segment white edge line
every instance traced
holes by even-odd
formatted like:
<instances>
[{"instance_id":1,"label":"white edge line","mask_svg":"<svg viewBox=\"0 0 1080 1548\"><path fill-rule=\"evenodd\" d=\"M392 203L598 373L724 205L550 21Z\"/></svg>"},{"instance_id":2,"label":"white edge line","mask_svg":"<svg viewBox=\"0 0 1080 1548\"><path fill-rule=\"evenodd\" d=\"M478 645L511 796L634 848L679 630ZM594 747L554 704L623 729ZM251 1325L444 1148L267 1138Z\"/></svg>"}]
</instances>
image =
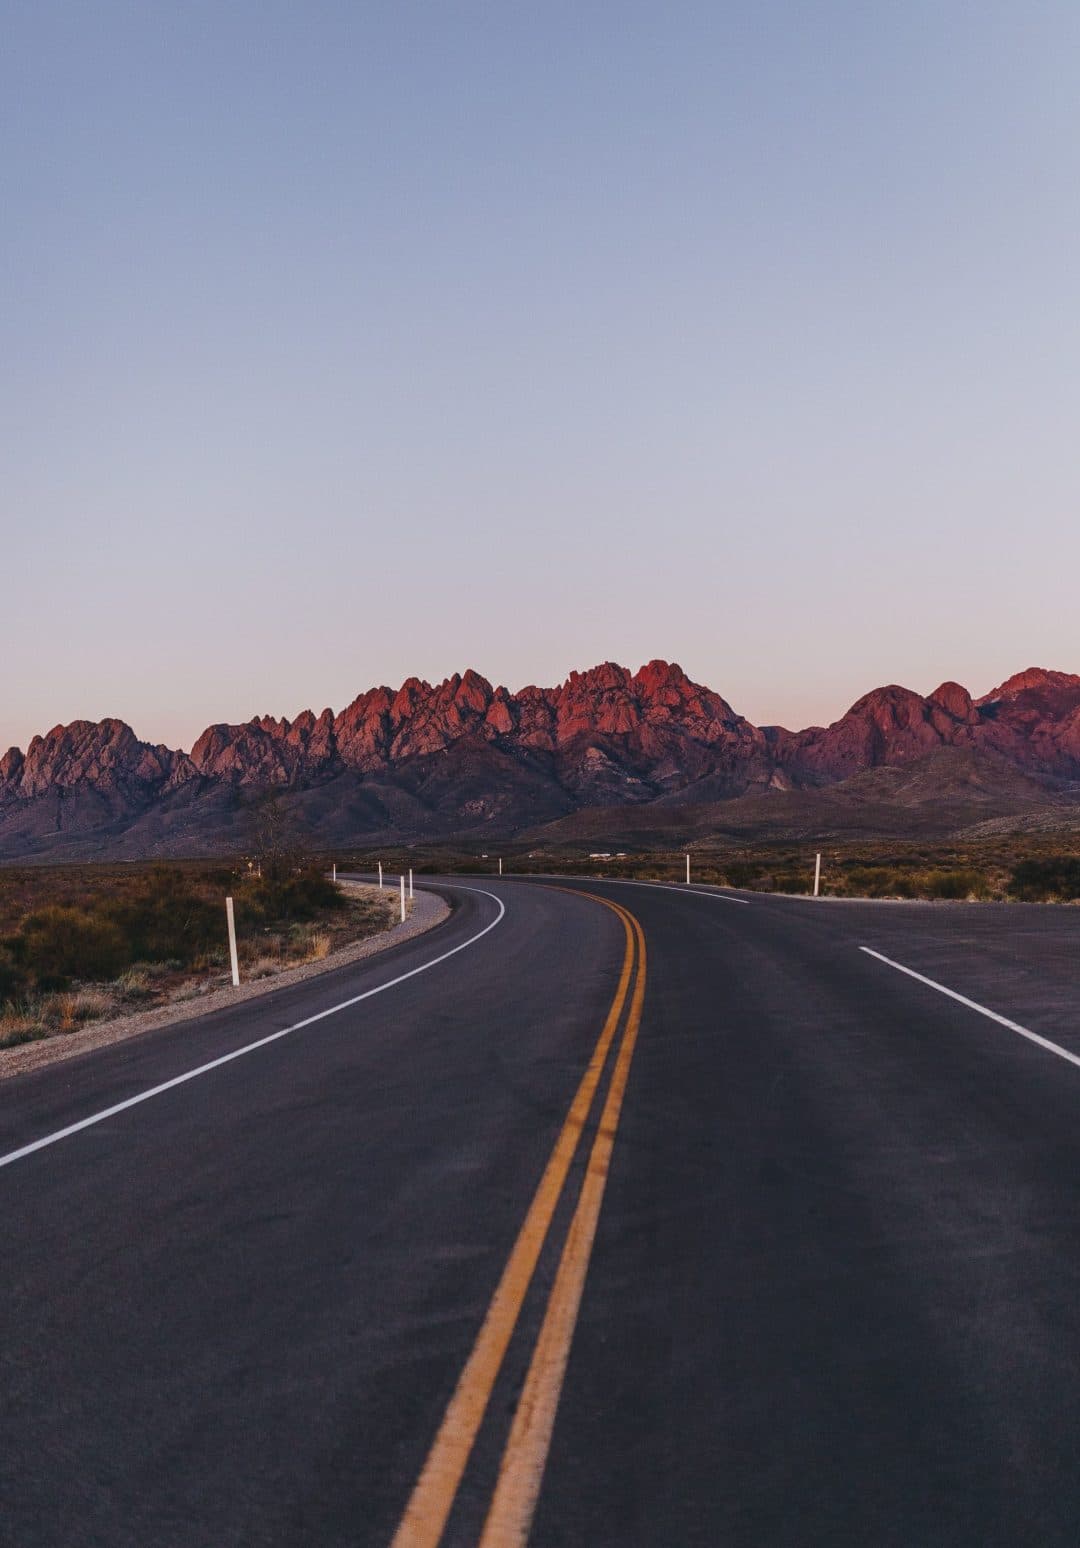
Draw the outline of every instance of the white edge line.
<instances>
[{"instance_id":1,"label":"white edge line","mask_svg":"<svg viewBox=\"0 0 1080 1548\"><path fill-rule=\"evenodd\" d=\"M1080 1068L1080 1057L1038 1034L974 1001L967 997L866 946L861 946L859 950L900 972L926 985L1008 1029Z\"/></svg>"},{"instance_id":2,"label":"white edge line","mask_svg":"<svg viewBox=\"0 0 1080 1548\"><path fill-rule=\"evenodd\" d=\"M597 884L610 885L626 885L649 888L657 890L670 890L683 895L694 895L749 907L749 900L720 891L708 891L677 884L668 884L640 881L634 879L602 877L593 878L577 876L564 879L593 881Z\"/></svg>"},{"instance_id":3,"label":"white edge line","mask_svg":"<svg viewBox=\"0 0 1080 1548\"><path fill-rule=\"evenodd\" d=\"M505 904L495 894L476 888L463 886L459 889L491 898L500 910L492 921L477 933L448 951L380 985L181 1074L0 1157L0 1169L165 1092L199 1077L399 984L441 963L480 940L500 923L506 912Z\"/></svg>"}]
</instances>

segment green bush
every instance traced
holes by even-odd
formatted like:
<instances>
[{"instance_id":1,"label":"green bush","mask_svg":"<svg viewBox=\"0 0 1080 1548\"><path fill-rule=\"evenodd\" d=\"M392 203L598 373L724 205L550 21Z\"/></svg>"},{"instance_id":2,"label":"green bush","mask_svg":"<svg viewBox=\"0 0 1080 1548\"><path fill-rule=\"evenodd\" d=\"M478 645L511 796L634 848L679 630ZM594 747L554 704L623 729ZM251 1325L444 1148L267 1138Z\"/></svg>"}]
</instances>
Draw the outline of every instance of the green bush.
<instances>
[{"instance_id":1,"label":"green bush","mask_svg":"<svg viewBox=\"0 0 1080 1548\"><path fill-rule=\"evenodd\" d=\"M973 896L977 897L985 893L985 885L979 873L968 869L928 871L920 880L920 890L923 895L931 899L961 900Z\"/></svg>"},{"instance_id":2,"label":"green bush","mask_svg":"<svg viewBox=\"0 0 1080 1548\"><path fill-rule=\"evenodd\" d=\"M129 959L127 943L119 926L106 917L80 909L53 905L27 915L13 944L16 963L39 989L63 989L74 979L112 979Z\"/></svg>"},{"instance_id":3,"label":"green bush","mask_svg":"<svg viewBox=\"0 0 1080 1548\"><path fill-rule=\"evenodd\" d=\"M181 870L162 866L155 867L140 890L102 904L101 911L121 932L127 944L123 967L138 961L148 962L172 960L186 966L220 941L224 928L224 906L199 896L191 887ZM222 901L229 888L229 877L225 872L220 879Z\"/></svg>"},{"instance_id":4,"label":"green bush","mask_svg":"<svg viewBox=\"0 0 1080 1548\"><path fill-rule=\"evenodd\" d=\"M841 885L845 895L857 897L943 900L961 900L971 897L985 897L988 892L986 881L978 871L966 868L937 869L920 872L883 865L851 866L843 875Z\"/></svg>"},{"instance_id":5,"label":"green bush","mask_svg":"<svg viewBox=\"0 0 1080 1548\"><path fill-rule=\"evenodd\" d=\"M1043 859L1031 859L1020 862L1012 871L1010 890L1014 896L1023 901L1070 900L1080 898L1080 856L1056 856Z\"/></svg>"},{"instance_id":6,"label":"green bush","mask_svg":"<svg viewBox=\"0 0 1080 1548\"><path fill-rule=\"evenodd\" d=\"M728 861L724 867L724 872L728 885L738 888L745 888L750 886L760 877L762 869L761 865L752 862L736 861Z\"/></svg>"},{"instance_id":7,"label":"green bush","mask_svg":"<svg viewBox=\"0 0 1080 1548\"><path fill-rule=\"evenodd\" d=\"M884 897L911 896L911 878L885 866L853 867L843 875L844 892L851 895L877 898Z\"/></svg>"},{"instance_id":8,"label":"green bush","mask_svg":"<svg viewBox=\"0 0 1080 1548\"><path fill-rule=\"evenodd\" d=\"M321 871L313 867L279 878L265 876L246 881L238 893L238 900L244 915L263 923L306 921L316 918L326 911L343 907L345 902L343 895Z\"/></svg>"},{"instance_id":9,"label":"green bush","mask_svg":"<svg viewBox=\"0 0 1080 1548\"><path fill-rule=\"evenodd\" d=\"M804 894L810 892L812 888L812 877L808 876L804 870L796 871L781 871L773 874L771 890L787 894Z\"/></svg>"}]
</instances>

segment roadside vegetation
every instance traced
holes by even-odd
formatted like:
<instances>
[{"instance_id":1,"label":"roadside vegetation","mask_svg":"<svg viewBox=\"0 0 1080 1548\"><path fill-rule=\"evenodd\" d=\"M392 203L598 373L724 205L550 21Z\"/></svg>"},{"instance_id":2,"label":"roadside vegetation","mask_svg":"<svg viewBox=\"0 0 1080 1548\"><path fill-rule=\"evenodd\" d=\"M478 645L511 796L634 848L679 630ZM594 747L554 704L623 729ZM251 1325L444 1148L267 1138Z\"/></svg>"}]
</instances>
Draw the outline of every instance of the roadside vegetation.
<instances>
[{"instance_id":1,"label":"roadside vegetation","mask_svg":"<svg viewBox=\"0 0 1080 1548\"><path fill-rule=\"evenodd\" d=\"M0 1048L77 1029L90 1021L201 996L230 982L224 899L233 895L242 981L265 977L284 968L324 958L338 946L384 930L393 920L392 900L350 896L329 882L321 865L284 851L235 865L186 863L0 868Z\"/></svg>"},{"instance_id":2,"label":"roadside vegetation","mask_svg":"<svg viewBox=\"0 0 1080 1548\"><path fill-rule=\"evenodd\" d=\"M1080 836L1071 842L1058 837L1002 837L961 843L885 840L873 841L782 843L762 845L691 846L693 880L766 892L803 894L812 892L815 851L822 851L822 894L834 896L940 901L1080 902ZM418 845L409 850L389 848L351 855L349 863L359 869L371 869L380 858L389 873L411 865L417 873L496 872L501 853L506 874L533 875L549 873L681 883L685 876L685 852L631 850L586 854L576 849L529 850L493 842L486 853Z\"/></svg>"},{"instance_id":3,"label":"roadside vegetation","mask_svg":"<svg viewBox=\"0 0 1080 1548\"><path fill-rule=\"evenodd\" d=\"M1009 901L1069 903L1080 898L1080 855L1022 855L999 842L973 846L881 846L861 845L822 847L822 893L831 896L931 901ZM813 885L813 853L809 848L730 860L718 867L728 884L757 890L790 893L810 893Z\"/></svg>"}]
</instances>

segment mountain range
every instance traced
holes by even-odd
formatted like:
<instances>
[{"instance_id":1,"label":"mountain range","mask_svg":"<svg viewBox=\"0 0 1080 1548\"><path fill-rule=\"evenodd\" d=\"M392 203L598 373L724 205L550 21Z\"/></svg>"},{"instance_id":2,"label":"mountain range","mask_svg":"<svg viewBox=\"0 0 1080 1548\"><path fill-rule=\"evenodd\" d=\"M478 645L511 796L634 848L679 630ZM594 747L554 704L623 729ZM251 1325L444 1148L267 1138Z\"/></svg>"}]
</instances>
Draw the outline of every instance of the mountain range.
<instances>
[{"instance_id":1,"label":"mountain range","mask_svg":"<svg viewBox=\"0 0 1080 1548\"><path fill-rule=\"evenodd\" d=\"M695 683L675 664L654 660L633 673L611 662L573 674L558 688L527 687L513 694L469 670L435 686L412 677L398 689L370 688L339 713L305 711L291 721L263 715L240 725L210 725L187 752L142 742L125 722L113 719L60 726L0 758L0 858L203 853L242 844L251 800L260 791L276 787L319 842L361 844L438 839L468 844L517 837L543 844L625 840L642 844L760 836L927 833L1080 826L1080 676L1033 667L976 700L958 683L946 682L927 697L895 685L873 689L830 726L797 730L751 724L713 690Z\"/></svg>"}]
</instances>

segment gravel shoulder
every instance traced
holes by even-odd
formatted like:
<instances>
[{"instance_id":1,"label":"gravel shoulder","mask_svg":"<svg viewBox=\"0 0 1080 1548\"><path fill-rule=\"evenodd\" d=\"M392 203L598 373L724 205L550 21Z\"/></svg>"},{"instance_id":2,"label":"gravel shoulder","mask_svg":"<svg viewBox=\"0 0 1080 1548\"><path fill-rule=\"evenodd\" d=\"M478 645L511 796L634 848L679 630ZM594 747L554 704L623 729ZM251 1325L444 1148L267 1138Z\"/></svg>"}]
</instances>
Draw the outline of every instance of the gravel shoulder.
<instances>
[{"instance_id":1,"label":"gravel shoulder","mask_svg":"<svg viewBox=\"0 0 1080 1548\"><path fill-rule=\"evenodd\" d=\"M383 932L335 950L320 961L305 963L236 987L229 985L184 1001L177 1001L91 1024L78 1030L0 1050L0 1080L23 1074L83 1053L123 1041L154 1029L186 1022L378 954L391 947L411 939L441 924L449 916L450 906L437 894L418 889L404 921ZM338 886L360 895L378 890L364 884L340 880Z\"/></svg>"}]
</instances>

